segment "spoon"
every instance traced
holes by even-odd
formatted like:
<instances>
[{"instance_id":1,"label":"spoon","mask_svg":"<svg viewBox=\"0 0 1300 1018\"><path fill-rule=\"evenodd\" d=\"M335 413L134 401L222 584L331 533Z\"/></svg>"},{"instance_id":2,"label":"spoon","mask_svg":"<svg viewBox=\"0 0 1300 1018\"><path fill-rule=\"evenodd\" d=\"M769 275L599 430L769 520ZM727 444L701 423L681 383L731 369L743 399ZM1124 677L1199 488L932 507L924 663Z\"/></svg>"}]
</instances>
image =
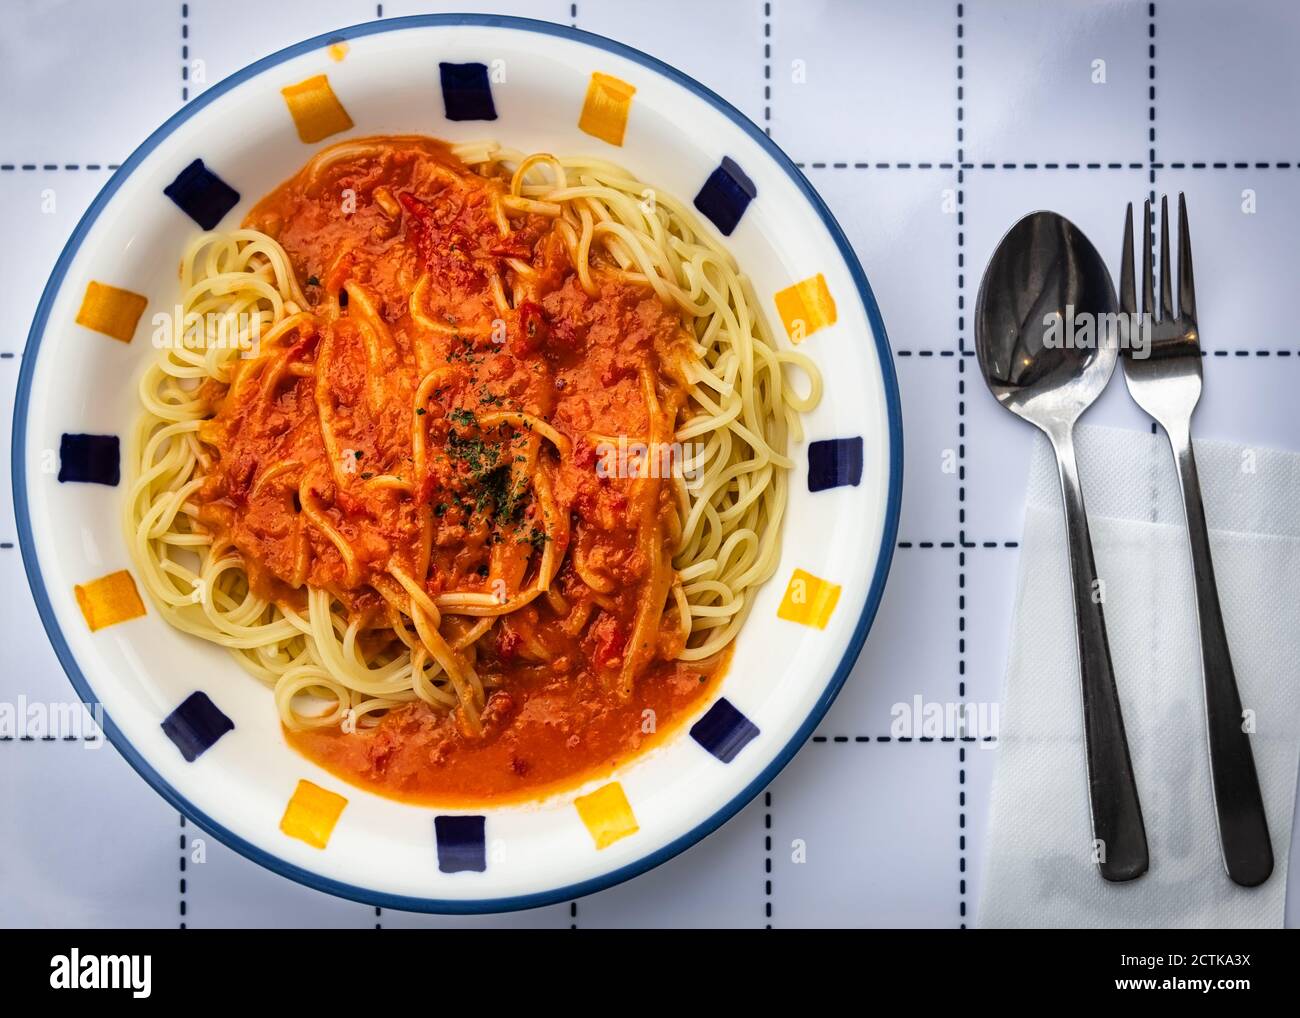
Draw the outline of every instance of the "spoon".
<instances>
[{"instance_id":1,"label":"spoon","mask_svg":"<svg viewBox=\"0 0 1300 1018\"><path fill-rule=\"evenodd\" d=\"M1055 213L1039 211L1020 219L1005 235L987 266L976 303L975 330L977 356L987 385L1000 404L1045 432L1056 454L1065 513L1081 683L1094 853L1101 876L1109 881L1133 880L1147 871L1149 860L1145 831L1113 672L1087 519L1073 448L1073 424L1104 390L1116 364L1118 349L1113 332L1098 338L1101 324L1116 322L1118 303L1113 283L1097 250L1073 224ZM1065 342L1070 316L1092 315L1091 341Z\"/></svg>"}]
</instances>

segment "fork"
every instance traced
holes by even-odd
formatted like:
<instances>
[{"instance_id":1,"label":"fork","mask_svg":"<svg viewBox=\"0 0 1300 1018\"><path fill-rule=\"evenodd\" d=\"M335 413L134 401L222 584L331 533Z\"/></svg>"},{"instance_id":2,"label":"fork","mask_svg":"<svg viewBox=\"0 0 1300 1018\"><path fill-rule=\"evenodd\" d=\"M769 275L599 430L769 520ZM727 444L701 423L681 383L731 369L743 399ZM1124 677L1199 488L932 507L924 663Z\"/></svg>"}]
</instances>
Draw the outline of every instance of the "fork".
<instances>
[{"instance_id":1,"label":"fork","mask_svg":"<svg viewBox=\"0 0 1300 1018\"><path fill-rule=\"evenodd\" d=\"M1122 347L1125 380L1133 400L1165 429L1175 458L1190 543L1198 618L1211 775L1219 837L1225 868L1233 882L1249 888L1263 883L1272 872L1274 861L1250 740L1242 722L1243 711L1231 661L1217 591L1200 488L1190 434L1190 420L1202 392L1202 360L1196 316L1192 260L1185 197L1179 193L1178 309L1175 315L1171 285L1168 199L1162 196L1161 217L1160 309L1154 307L1151 201L1144 208L1143 317L1137 325L1133 257L1133 205L1129 204L1126 219L1120 290L1122 321L1149 331L1145 357L1136 352L1131 337Z\"/></svg>"}]
</instances>

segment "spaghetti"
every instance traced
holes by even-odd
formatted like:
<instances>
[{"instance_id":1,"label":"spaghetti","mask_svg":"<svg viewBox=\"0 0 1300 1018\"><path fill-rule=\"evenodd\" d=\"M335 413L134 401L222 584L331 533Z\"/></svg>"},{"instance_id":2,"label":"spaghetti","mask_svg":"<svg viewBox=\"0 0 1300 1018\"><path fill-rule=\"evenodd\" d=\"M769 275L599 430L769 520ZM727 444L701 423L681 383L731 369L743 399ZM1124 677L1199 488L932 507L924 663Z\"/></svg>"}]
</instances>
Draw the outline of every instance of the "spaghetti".
<instances>
[{"instance_id":1,"label":"spaghetti","mask_svg":"<svg viewBox=\"0 0 1300 1018\"><path fill-rule=\"evenodd\" d=\"M701 229L685 207L609 163L405 136L352 140L326 149L249 213L244 229L195 237L181 257L182 311L143 378L125 516L128 540L145 587L165 619L181 630L225 647L273 692L280 719L295 745L351 780L413 798L529 793L631 754L698 698L717 674L761 584L774 572L798 418L820 400L820 376L806 356L777 346L734 260ZM806 376L806 394L792 385L791 368Z\"/></svg>"}]
</instances>

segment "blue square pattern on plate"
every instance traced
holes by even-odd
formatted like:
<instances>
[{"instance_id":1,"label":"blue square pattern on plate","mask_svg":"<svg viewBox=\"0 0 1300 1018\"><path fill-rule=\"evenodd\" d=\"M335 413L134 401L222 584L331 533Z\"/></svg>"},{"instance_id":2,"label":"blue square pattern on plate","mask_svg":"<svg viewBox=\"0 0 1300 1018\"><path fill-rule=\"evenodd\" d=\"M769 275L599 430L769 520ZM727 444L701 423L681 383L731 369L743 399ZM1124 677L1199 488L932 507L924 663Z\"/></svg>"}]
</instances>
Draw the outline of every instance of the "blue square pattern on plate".
<instances>
[{"instance_id":1,"label":"blue square pattern on plate","mask_svg":"<svg viewBox=\"0 0 1300 1018\"><path fill-rule=\"evenodd\" d=\"M213 230L222 219L240 200L239 193L206 167L201 159L195 159L163 190L166 195L204 230Z\"/></svg>"},{"instance_id":2,"label":"blue square pattern on plate","mask_svg":"<svg viewBox=\"0 0 1300 1018\"><path fill-rule=\"evenodd\" d=\"M487 65L478 62L458 63L441 62L439 66L445 113L448 120L455 121L496 120L497 116L490 84Z\"/></svg>"},{"instance_id":3,"label":"blue square pattern on plate","mask_svg":"<svg viewBox=\"0 0 1300 1018\"><path fill-rule=\"evenodd\" d=\"M484 872L486 867L485 819L484 815L439 815L434 820L439 869L443 873L453 873L467 871Z\"/></svg>"},{"instance_id":4,"label":"blue square pattern on plate","mask_svg":"<svg viewBox=\"0 0 1300 1018\"><path fill-rule=\"evenodd\" d=\"M699 744L724 763L730 763L750 741L759 734L759 729L725 698L719 698L704 716L691 727L690 734Z\"/></svg>"},{"instance_id":5,"label":"blue square pattern on plate","mask_svg":"<svg viewBox=\"0 0 1300 1018\"><path fill-rule=\"evenodd\" d=\"M186 761L192 762L205 752L225 734L235 728L233 721L222 712L203 691L195 691L160 723L164 731L177 747Z\"/></svg>"},{"instance_id":6,"label":"blue square pattern on plate","mask_svg":"<svg viewBox=\"0 0 1300 1018\"><path fill-rule=\"evenodd\" d=\"M860 483L863 469L863 439L859 436L816 441L810 443L808 450L809 469L808 474L808 485L810 493L846 485L856 486Z\"/></svg>"},{"instance_id":7,"label":"blue square pattern on plate","mask_svg":"<svg viewBox=\"0 0 1300 1018\"><path fill-rule=\"evenodd\" d=\"M80 482L116 486L120 480L120 441L117 435L72 434L66 433L61 436L60 451L60 467L57 479L61 482Z\"/></svg>"},{"instance_id":8,"label":"blue square pattern on plate","mask_svg":"<svg viewBox=\"0 0 1300 1018\"><path fill-rule=\"evenodd\" d=\"M703 214L725 235L731 235L749 204L756 196L756 186L735 161L724 155L720 164L712 173L694 199L694 205Z\"/></svg>"}]
</instances>

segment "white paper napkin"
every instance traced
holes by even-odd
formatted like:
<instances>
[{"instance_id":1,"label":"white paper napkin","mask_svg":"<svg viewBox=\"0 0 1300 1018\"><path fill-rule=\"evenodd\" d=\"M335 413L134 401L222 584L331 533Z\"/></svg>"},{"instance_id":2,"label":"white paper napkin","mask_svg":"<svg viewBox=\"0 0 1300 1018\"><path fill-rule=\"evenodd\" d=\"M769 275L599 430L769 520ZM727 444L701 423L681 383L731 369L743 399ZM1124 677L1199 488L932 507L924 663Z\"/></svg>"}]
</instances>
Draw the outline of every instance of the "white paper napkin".
<instances>
[{"instance_id":1,"label":"white paper napkin","mask_svg":"<svg viewBox=\"0 0 1300 1018\"><path fill-rule=\"evenodd\" d=\"M1092 860L1081 707L1062 509L1054 458L1042 439L1031 464L1015 617L1002 704L979 918L980 926L1280 927L1283 918L1300 740L1300 454L1197 441L1196 449L1222 609L1243 705L1256 719L1252 744L1275 855L1274 875L1257 889L1242 889L1228 880L1220 859L1209 772L1191 565L1173 461L1164 436L1104 428L1080 428L1077 445L1116 678L1148 836L1151 870L1137 881L1113 885L1101 879Z\"/></svg>"}]
</instances>

